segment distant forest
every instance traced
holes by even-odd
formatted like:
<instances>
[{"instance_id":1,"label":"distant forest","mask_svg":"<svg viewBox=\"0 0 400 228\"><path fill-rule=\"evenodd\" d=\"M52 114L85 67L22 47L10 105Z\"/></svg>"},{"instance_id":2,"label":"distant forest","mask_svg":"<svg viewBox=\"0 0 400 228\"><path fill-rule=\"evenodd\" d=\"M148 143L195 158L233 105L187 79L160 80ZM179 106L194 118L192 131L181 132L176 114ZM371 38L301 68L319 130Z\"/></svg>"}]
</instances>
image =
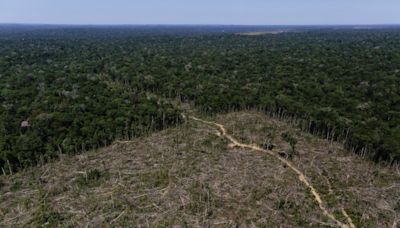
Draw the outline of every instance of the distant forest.
<instances>
[{"instance_id":1,"label":"distant forest","mask_svg":"<svg viewBox=\"0 0 400 228\"><path fill-rule=\"evenodd\" d=\"M116 140L127 140L181 123L181 111L169 101L177 99L192 104L207 115L246 109L257 109L283 119L292 120L304 130L328 139L342 142L351 151L377 162L382 161L393 164L400 161L400 28L394 26L373 28L331 27L274 27L196 26L122 26L116 27L86 26L32 26L0 25L0 165L2 172L7 173L54 159L61 154L74 154L109 145ZM277 34L239 35L250 31L285 31Z\"/></svg>"}]
</instances>

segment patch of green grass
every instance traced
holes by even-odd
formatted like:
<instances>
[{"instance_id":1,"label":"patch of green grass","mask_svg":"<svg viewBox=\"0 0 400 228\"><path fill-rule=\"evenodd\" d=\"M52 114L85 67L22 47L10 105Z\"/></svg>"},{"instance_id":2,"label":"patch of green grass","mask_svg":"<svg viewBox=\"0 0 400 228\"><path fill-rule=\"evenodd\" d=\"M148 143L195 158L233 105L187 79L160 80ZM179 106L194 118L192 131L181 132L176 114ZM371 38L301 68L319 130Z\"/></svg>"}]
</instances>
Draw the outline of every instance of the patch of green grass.
<instances>
[{"instance_id":1,"label":"patch of green grass","mask_svg":"<svg viewBox=\"0 0 400 228\"><path fill-rule=\"evenodd\" d=\"M400 212L400 199L398 199L395 206L394 205L394 210L398 212Z\"/></svg>"},{"instance_id":2,"label":"patch of green grass","mask_svg":"<svg viewBox=\"0 0 400 228\"><path fill-rule=\"evenodd\" d=\"M284 215L296 224L297 226L304 227L308 225L307 217L305 217L306 212L309 212L308 205L302 205L296 204L296 202L289 200L280 199L280 200L276 202L275 207L278 210L282 211Z\"/></svg>"},{"instance_id":3,"label":"patch of green grass","mask_svg":"<svg viewBox=\"0 0 400 228\"><path fill-rule=\"evenodd\" d=\"M210 137L208 137L208 138L202 141L202 145L207 146L212 146L213 142L214 139Z\"/></svg>"},{"instance_id":4,"label":"patch of green grass","mask_svg":"<svg viewBox=\"0 0 400 228\"><path fill-rule=\"evenodd\" d=\"M259 130L262 132L267 134L268 135L275 135L277 130L278 129L274 126L269 124L265 125L263 125L263 127Z\"/></svg>"},{"instance_id":5,"label":"patch of green grass","mask_svg":"<svg viewBox=\"0 0 400 228\"><path fill-rule=\"evenodd\" d=\"M142 184L147 188L164 188L168 186L170 181L169 174L169 170L164 168L164 169L157 170L154 172L145 173L140 175L140 177L139 177Z\"/></svg>"},{"instance_id":6,"label":"patch of green grass","mask_svg":"<svg viewBox=\"0 0 400 228\"><path fill-rule=\"evenodd\" d=\"M192 214L203 214L207 216L208 217L212 217L213 213L212 207L214 203L214 197L211 190L210 186L208 184L199 182L194 182L188 190L190 194L190 203L187 208Z\"/></svg>"},{"instance_id":7,"label":"patch of green grass","mask_svg":"<svg viewBox=\"0 0 400 228\"><path fill-rule=\"evenodd\" d=\"M31 207L35 206L35 204L32 199L33 198L24 198L26 199L22 199L21 202L22 207L26 209L30 209Z\"/></svg>"},{"instance_id":8,"label":"patch of green grass","mask_svg":"<svg viewBox=\"0 0 400 228\"><path fill-rule=\"evenodd\" d=\"M15 182L14 182L10 188L11 193L12 192L15 192L21 189L23 184L21 183L23 182L17 181Z\"/></svg>"},{"instance_id":9,"label":"patch of green grass","mask_svg":"<svg viewBox=\"0 0 400 228\"><path fill-rule=\"evenodd\" d=\"M96 169L93 169L86 172L86 173L78 177L75 182L79 187L89 187L87 188L95 187L99 186L101 184L102 180L104 180L108 179L109 175L110 174L106 172L102 172Z\"/></svg>"},{"instance_id":10,"label":"patch of green grass","mask_svg":"<svg viewBox=\"0 0 400 228\"><path fill-rule=\"evenodd\" d=\"M349 209L346 208L346 211L356 227L373 227L373 223L371 221L364 219L362 213Z\"/></svg>"},{"instance_id":11,"label":"patch of green grass","mask_svg":"<svg viewBox=\"0 0 400 228\"><path fill-rule=\"evenodd\" d=\"M296 224L297 225L300 227L307 227L308 223L308 222L304 216L301 212L297 212L299 213L295 213L293 219L293 220Z\"/></svg>"},{"instance_id":12,"label":"patch of green grass","mask_svg":"<svg viewBox=\"0 0 400 228\"><path fill-rule=\"evenodd\" d=\"M279 210L287 211L295 207L295 203L287 200L280 199L280 200L275 203L275 208Z\"/></svg>"},{"instance_id":13,"label":"patch of green grass","mask_svg":"<svg viewBox=\"0 0 400 228\"><path fill-rule=\"evenodd\" d=\"M251 193L251 199L255 202L267 197L267 196L273 192L274 191L270 188L264 187L260 188L254 188Z\"/></svg>"},{"instance_id":14,"label":"patch of green grass","mask_svg":"<svg viewBox=\"0 0 400 228\"><path fill-rule=\"evenodd\" d=\"M55 211L46 203L43 203L38 209L35 213L33 217L29 222L30 226L37 227L58 227L68 218L65 218L62 214Z\"/></svg>"},{"instance_id":15,"label":"patch of green grass","mask_svg":"<svg viewBox=\"0 0 400 228\"><path fill-rule=\"evenodd\" d=\"M310 143L315 143L316 140L311 136L307 134L303 137L305 139L306 143L312 144Z\"/></svg>"},{"instance_id":16,"label":"patch of green grass","mask_svg":"<svg viewBox=\"0 0 400 228\"><path fill-rule=\"evenodd\" d=\"M376 184L379 186L385 186L389 184L399 182L400 180L400 178L396 177L395 175L391 175L381 172L380 172L377 170L372 173L373 177L374 184Z\"/></svg>"},{"instance_id":17,"label":"patch of green grass","mask_svg":"<svg viewBox=\"0 0 400 228\"><path fill-rule=\"evenodd\" d=\"M181 216L183 215L177 215L170 217L172 216L165 217L161 220L157 221L157 223L153 224L152 223L152 227L158 228L171 227L185 227L183 228L191 227L189 223Z\"/></svg>"},{"instance_id":18,"label":"patch of green grass","mask_svg":"<svg viewBox=\"0 0 400 228\"><path fill-rule=\"evenodd\" d=\"M67 191L68 189L68 188L62 185L58 185L60 186L55 186L55 187L50 189L49 192L49 196L56 196L61 194Z\"/></svg>"}]
</instances>

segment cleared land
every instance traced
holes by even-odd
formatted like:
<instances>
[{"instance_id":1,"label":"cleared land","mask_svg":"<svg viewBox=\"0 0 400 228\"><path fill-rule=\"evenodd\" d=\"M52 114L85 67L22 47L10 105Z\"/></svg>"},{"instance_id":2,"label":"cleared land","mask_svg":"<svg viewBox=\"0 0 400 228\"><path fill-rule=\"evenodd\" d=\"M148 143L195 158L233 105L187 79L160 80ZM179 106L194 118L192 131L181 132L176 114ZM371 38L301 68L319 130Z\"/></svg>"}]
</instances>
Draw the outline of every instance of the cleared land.
<instances>
[{"instance_id":1,"label":"cleared land","mask_svg":"<svg viewBox=\"0 0 400 228\"><path fill-rule=\"evenodd\" d=\"M336 216L331 213L326 209L325 204L322 200L320 195L317 190L309 181L305 174L297 168L289 161L289 157L286 155L291 152L281 152L282 156L278 153L270 151L273 149L264 149L257 145L253 144L245 144L238 142L235 138L228 134L226 129L223 125L213 122L203 120L195 117L190 117L194 120L210 125L212 125L218 128L218 135L227 139L232 144L229 144L231 148L237 147L239 148L252 150L256 152L261 152L266 153L275 158L279 161L286 167L290 168L294 173L294 174L298 175L298 180L304 184L309 189L324 215L326 216L335 223L339 226L344 228L351 227L355 227L352 220L344 209L342 209L342 214L346 217L348 224L343 223L336 218ZM292 158L290 156L290 161Z\"/></svg>"},{"instance_id":2,"label":"cleared land","mask_svg":"<svg viewBox=\"0 0 400 228\"><path fill-rule=\"evenodd\" d=\"M46 225L50 226L59 225L86 226L93 227L110 225L119 226L135 224L139 226L168 226L177 225L230 227L234 225L279 226L336 226L334 222L323 214L308 187L303 184L288 166L269 154L236 147L229 147L229 141L218 136L215 127L190 119L186 124L128 142L119 142L108 148L74 157L66 157L60 161L27 170L14 176L0 177L0 226ZM396 227L400 216L400 172L394 168L378 166L346 152L340 145L305 134L285 123L256 112L239 112L215 117L212 121L223 124L230 135L242 143L259 145L268 140L276 144L275 152L289 151L290 147L280 136L282 132L291 131L298 140L297 150L299 154L290 162L305 175L321 196L327 210L343 223L348 223L342 212L344 208L357 227Z\"/></svg>"}]
</instances>

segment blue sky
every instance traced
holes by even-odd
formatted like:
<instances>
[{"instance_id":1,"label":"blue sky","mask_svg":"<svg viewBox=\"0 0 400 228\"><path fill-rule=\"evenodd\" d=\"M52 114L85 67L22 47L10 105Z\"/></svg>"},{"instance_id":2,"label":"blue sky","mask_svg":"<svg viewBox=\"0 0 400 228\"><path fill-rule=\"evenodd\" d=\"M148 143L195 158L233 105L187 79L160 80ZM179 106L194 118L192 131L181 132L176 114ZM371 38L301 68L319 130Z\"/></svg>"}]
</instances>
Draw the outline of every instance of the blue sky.
<instances>
[{"instance_id":1,"label":"blue sky","mask_svg":"<svg viewBox=\"0 0 400 228\"><path fill-rule=\"evenodd\" d=\"M265 25L274 25L323 24L400 24L400 0L0 0L0 23L35 23L58 24L242 24Z\"/></svg>"}]
</instances>

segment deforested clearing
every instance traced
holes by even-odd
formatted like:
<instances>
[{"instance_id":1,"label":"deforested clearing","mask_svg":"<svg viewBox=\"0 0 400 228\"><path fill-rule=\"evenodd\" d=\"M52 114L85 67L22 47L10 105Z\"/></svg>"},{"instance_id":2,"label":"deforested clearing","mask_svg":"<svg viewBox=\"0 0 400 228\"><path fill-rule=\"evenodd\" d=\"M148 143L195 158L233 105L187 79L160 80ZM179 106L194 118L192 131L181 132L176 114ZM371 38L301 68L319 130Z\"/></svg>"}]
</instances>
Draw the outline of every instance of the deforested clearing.
<instances>
[{"instance_id":1,"label":"deforested clearing","mask_svg":"<svg viewBox=\"0 0 400 228\"><path fill-rule=\"evenodd\" d=\"M111 146L76 156L65 156L61 160L25 170L17 174L0 177L0 208L1 226L34 226L45 224L52 226L126 226L133 224L140 226L168 226L189 224L193 226L216 226L227 227L235 225L268 226L337 226L334 222L322 212L310 191L290 168L269 153L236 147L229 147L229 141L213 126L187 118L182 125L128 141L116 142ZM304 133L293 125L255 111L243 111L220 115L207 120L224 125L228 134L243 144L262 145L267 141L273 143L274 147L270 152L278 154L290 152L291 146L280 136L287 131L297 139L296 154L288 161L305 175L307 179L319 193L327 211L343 224L349 224L343 209L356 227L396 227L400 213L400 172L397 168L379 165L363 159L346 151L340 144Z\"/></svg>"}]
</instances>

